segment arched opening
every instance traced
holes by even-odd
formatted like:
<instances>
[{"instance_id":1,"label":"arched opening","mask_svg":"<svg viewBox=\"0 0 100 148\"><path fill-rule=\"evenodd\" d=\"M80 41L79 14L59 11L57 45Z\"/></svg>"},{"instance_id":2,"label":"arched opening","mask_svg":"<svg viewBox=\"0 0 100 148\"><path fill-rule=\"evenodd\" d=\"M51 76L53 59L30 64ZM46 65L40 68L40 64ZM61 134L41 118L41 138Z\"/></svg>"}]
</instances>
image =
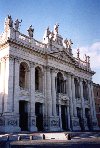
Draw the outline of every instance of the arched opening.
<instances>
[{"instance_id":1,"label":"arched opening","mask_svg":"<svg viewBox=\"0 0 100 148\"><path fill-rule=\"evenodd\" d=\"M35 70L35 90L42 92L43 88L43 84L42 71L40 68L41 67L36 67Z\"/></svg>"},{"instance_id":2,"label":"arched opening","mask_svg":"<svg viewBox=\"0 0 100 148\"><path fill-rule=\"evenodd\" d=\"M57 80L56 84L57 83L56 87L58 87L56 89L57 93L61 93L65 94L66 92L66 80L65 82L63 76L61 72L58 72L57 74L57 78L56 82Z\"/></svg>"},{"instance_id":3,"label":"arched opening","mask_svg":"<svg viewBox=\"0 0 100 148\"><path fill-rule=\"evenodd\" d=\"M88 89L87 84L84 80L83 83L83 98L86 100L88 100Z\"/></svg>"},{"instance_id":4,"label":"arched opening","mask_svg":"<svg viewBox=\"0 0 100 148\"><path fill-rule=\"evenodd\" d=\"M79 83L77 79L74 79L75 87L75 98L80 98L80 87Z\"/></svg>"},{"instance_id":5,"label":"arched opening","mask_svg":"<svg viewBox=\"0 0 100 148\"><path fill-rule=\"evenodd\" d=\"M29 72L27 63L23 62L20 64L19 77L19 86L23 89L27 89L28 87L28 76L29 78L28 70Z\"/></svg>"}]
</instances>

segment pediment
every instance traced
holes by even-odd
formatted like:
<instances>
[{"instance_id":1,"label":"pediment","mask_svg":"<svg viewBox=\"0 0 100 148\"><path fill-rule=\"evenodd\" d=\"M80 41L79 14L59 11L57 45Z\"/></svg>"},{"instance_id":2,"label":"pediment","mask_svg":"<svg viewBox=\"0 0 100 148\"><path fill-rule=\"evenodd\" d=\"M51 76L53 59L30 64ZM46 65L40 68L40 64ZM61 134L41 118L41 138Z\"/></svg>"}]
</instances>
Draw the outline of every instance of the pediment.
<instances>
[{"instance_id":1,"label":"pediment","mask_svg":"<svg viewBox=\"0 0 100 148\"><path fill-rule=\"evenodd\" d=\"M73 56L73 55L63 50L60 51L51 53L53 56L57 58L67 62L70 63L75 64L76 62L76 61Z\"/></svg>"}]
</instances>

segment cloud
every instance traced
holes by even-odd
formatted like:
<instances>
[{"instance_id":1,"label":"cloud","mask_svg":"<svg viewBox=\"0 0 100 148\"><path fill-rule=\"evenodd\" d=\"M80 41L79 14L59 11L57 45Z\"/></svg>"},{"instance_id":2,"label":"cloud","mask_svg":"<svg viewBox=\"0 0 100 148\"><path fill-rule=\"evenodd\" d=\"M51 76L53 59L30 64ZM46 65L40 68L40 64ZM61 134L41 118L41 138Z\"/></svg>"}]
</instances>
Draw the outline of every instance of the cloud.
<instances>
[{"instance_id":1,"label":"cloud","mask_svg":"<svg viewBox=\"0 0 100 148\"><path fill-rule=\"evenodd\" d=\"M80 58L83 59L84 59L84 55L87 54L85 55L90 56L90 64L91 68L96 69L100 69L100 42L95 42L97 43L93 43L93 44L89 46L82 47L78 48L80 49ZM75 49L74 52L72 53L75 53Z\"/></svg>"}]
</instances>

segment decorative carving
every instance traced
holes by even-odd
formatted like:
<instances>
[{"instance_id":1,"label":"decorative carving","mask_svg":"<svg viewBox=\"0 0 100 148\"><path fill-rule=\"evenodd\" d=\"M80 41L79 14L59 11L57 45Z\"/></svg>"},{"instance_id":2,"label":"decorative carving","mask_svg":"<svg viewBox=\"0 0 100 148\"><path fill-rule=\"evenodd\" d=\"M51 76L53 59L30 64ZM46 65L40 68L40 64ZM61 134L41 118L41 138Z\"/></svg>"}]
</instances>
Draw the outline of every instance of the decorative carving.
<instances>
[{"instance_id":1,"label":"decorative carving","mask_svg":"<svg viewBox=\"0 0 100 148\"><path fill-rule=\"evenodd\" d=\"M34 29L32 28L32 24L27 31L28 31L29 38L30 36L32 38L33 37Z\"/></svg>"},{"instance_id":2,"label":"decorative carving","mask_svg":"<svg viewBox=\"0 0 100 148\"><path fill-rule=\"evenodd\" d=\"M34 68L35 67L35 63L30 61L30 68Z\"/></svg>"},{"instance_id":3,"label":"decorative carving","mask_svg":"<svg viewBox=\"0 0 100 148\"><path fill-rule=\"evenodd\" d=\"M59 125L59 121L53 120L51 122L51 126L58 126Z\"/></svg>"},{"instance_id":4,"label":"decorative carving","mask_svg":"<svg viewBox=\"0 0 100 148\"><path fill-rule=\"evenodd\" d=\"M3 119L1 117L0 119L0 126L3 126L5 123Z\"/></svg>"},{"instance_id":5,"label":"decorative carving","mask_svg":"<svg viewBox=\"0 0 100 148\"><path fill-rule=\"evenodd\" d=\"M79 122L74 120L73 122L73 126L79 126Z\"/></svg>"},{"instance_id":6,"label":"decorative carving","mask_svg":"<svg viewBox=\"0 0 100 148\"><path fill-rule=\"evenodd\" d=\"M32 119L31 124L34 125L35 125L35 119Z\"/></svg>"},{"instance_id":7,"label":"decorative carving","mask_svg":"<svg viewBox=\"0 0 100 148\"><path fill-rule=\"evenodd\" d=\"M15 126L17 126L17 120L8 120L8 125Z\"/></svg>"},{"instance_id":8,"label":"decorative carving","mask_svg":"<svg viewBox=\"0 0 100 148\"><path fill-rule=\"evenodd\" d=\"M17 32L19 28L19 24L23 21L22 20L20 21L17 19L14 24L15 25L15 29Z\"/></svg>"}]
</instances>

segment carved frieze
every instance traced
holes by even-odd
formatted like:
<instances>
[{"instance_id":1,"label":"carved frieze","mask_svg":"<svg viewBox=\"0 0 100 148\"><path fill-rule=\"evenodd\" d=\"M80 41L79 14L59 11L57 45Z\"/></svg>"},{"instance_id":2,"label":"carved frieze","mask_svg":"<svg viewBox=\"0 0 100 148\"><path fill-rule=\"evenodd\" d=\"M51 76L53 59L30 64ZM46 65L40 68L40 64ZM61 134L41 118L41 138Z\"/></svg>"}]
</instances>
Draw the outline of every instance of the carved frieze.
<instances>
[{"instance_id":1,"label":"carved frieze","mask_svg":"<svg viewBox=\"0 0 100 148\"><path fill-rule=\"evenodd\" d=\"M8 121L8 125L15 126L17 126L18 122L17 124L17 120L13 119L9 119Z\"/></svg>"}]
</instances>

